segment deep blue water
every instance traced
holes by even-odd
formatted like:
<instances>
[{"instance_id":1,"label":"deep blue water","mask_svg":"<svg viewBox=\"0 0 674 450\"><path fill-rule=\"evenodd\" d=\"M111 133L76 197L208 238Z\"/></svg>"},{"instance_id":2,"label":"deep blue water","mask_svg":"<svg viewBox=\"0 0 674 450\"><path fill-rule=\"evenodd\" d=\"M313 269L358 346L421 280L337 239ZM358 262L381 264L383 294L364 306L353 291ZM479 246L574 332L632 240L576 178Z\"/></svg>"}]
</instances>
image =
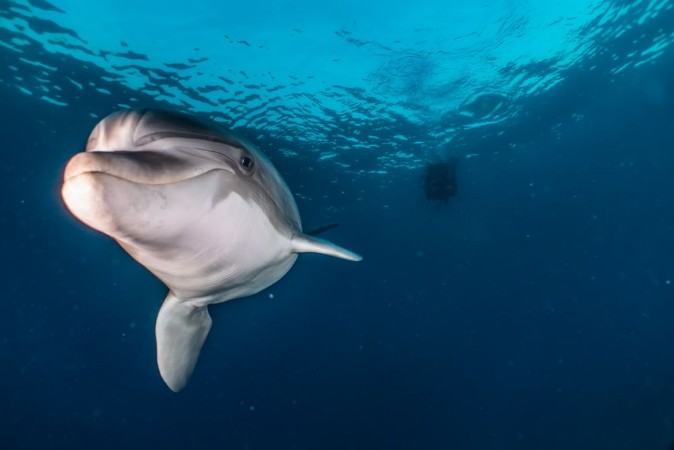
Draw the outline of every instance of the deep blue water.
<instances>
[{"instance_id":1,"label":"deep blue water","mask_svg":"<svg viewBox=\"0 0 674 450\"><path fill-rule=\"evenodd\" d=\"M538 8L525 2L484 2L484 16L464 10L458 21L450 3L421 2L416 16L394 1L386 11L403 11L410 23L394 25L376 14L364 25L361 10L348 3L332 21L336 66L310 65L329 47L320 32L327 19L307 6L302 14L274 7L259 19L238 15L231 33L223 5L214 19L227 39L209 49L207 31L178 27L168 6L152 15L160 32L163 17L193 54L171 47L173 59L154 59L156 34L136 29L147 11L129 14L128 22L106 16L85 24L76 2L0 1L0 129L2 136L0 254L3 311L0 315L0 448L51 449L187 448L250 449L636 449L670 449L674 441L674 55L674 11L672 2L610 1L574 4L579 10L536 24ZM353 264L317 255L302 255L287 277L260 294L211 308L214 325L189 386L177 395L165 388L155 365L154 321L166 289L108 238L84 226L67 211L60 197L61 172L98 120L121 105L167 108L191 112L224 123L254 141L273 161L294 192L306 228L339 221L324 237L365 255L364 262ZM425 200L421 180L426 160L459 155L458 192L445 207ZM224 60L218 52L273 47L279 27L301 40L293 53ZM541 49L542 29L553 43L557 23L566 34L557 47ZM422 37L410 38L419 22L437 21ZM95 23L119 48L104 48ZM472 28L477 40L459 44ZM311 79L292 70L317 70ZM266 31L251 23L274 22ZM492 47L502 60L481 52ZM191 18L208 16L198 9Z\"/></svg>"}]
</instances>

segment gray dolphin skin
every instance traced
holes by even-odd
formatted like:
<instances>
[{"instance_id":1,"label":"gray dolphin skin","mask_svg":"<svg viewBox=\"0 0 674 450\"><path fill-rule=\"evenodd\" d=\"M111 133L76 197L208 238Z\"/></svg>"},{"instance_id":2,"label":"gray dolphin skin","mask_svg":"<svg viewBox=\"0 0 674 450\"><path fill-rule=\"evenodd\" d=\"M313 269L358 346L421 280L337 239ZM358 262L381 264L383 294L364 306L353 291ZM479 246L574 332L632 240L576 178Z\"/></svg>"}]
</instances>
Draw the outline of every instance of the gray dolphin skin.
<instances>
[{"instance_id":1,"label":"gray dolphin skin","mask_svg":"<svg viewBox=\"0 0 674 450\"><path fill-rule=\"evenodd\" d=\"M362 260L359 255L324 240L303 234L298 210L290 190L272 164L253 145L218 127L184 115L154 110L133 110L114 113L99 122L90 135L85 151L72 157L65 169L61 196L70 212L83 223L113 238L138 262L160 279L170 289L156 320L157 361L160 373L167 386L175 392L182 390L189 380L212 323L207 306L257 293L276 282L288 272L301 252L319 253L353 261Z\"/></svg>"}]
</instances>

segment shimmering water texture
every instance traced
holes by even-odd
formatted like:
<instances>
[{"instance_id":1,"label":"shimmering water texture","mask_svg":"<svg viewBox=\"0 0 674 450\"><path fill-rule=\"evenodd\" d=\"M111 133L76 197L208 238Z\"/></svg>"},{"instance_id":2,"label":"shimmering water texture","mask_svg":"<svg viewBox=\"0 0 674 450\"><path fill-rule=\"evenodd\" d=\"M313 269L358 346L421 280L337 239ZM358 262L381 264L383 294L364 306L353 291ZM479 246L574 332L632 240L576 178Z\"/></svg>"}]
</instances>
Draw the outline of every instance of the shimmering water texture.
<instances>
[{"instance_id":1,"label":"shimmering water texture","mask_svg":"<svg viewBox=\"0 0 674 450\"><path fill-rule=\"evenodd\" d=\"M530 140L539 130L554 127L561 115L583 118L578 99L591 95L592 86L610 82L639 66L657 61L674 39L672 1L599 1L581 0L558 2L477 1L417 2L412 10L404 2L387 2L386 8L355 2L325 7L300 2L275 6L262 1L224 7L213 0L189 7L181 3L162 5L161 20L149 20L157 15L155 5L126 0L107 2L8 0L0 10L0 64L0 82L60 107L84 102L126 108L158 101L171 108L207 115L231 128L242 129L262 141L272 142L286 157L329 162L335 170L353 174L385 174L395 168L418 168L449 145L458 153L479 154L484 146L499 151ZM661 94L657 85L647 87L655 102ZM91 108L90 114L99 117L109 112Z\"/></svg>"}]
</instances>

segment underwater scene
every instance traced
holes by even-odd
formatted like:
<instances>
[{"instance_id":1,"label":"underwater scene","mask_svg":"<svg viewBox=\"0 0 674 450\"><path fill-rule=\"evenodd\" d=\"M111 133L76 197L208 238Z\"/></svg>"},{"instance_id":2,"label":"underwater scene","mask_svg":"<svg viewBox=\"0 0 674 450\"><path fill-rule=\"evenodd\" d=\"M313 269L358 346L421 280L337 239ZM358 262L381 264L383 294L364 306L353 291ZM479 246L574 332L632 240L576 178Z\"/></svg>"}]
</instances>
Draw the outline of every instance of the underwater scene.
<instances>
[{"instance_id":1,"label":"underwater scene","mask_svg":"<svg viewBox=\"0 0 674 450\"><path fill-rule=\"evenodd\" d=\"M1 183L0 449L231 449L672 450L674 439L674 0L418 0L270 1L0 0L0 179Z\"/></svg>"}]
</instances>

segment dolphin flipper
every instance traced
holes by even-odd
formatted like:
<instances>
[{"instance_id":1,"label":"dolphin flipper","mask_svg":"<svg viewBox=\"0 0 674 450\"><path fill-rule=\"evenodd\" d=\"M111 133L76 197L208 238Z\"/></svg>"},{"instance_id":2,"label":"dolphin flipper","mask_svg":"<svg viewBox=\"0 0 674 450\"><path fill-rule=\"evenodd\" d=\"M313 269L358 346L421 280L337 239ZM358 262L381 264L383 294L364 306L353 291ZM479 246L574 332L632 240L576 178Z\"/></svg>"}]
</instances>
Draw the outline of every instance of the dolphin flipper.
<instances>
[{"instance_id":1,"label":"dolphin flipper","mask_svg":"<svg viewBox=\"0 0 674 450\"><path fill-rule=\"evenodd\" d=\"M180 300L170 291L159 311L156 323L157 360L160 373L164 381L171 390L175 392L182 390L187 383L194 369L201 349L211 328L212 320L205 305L196 307Z\"/></svg>"},{"instance_id":2,"label":"dolphin flipper","mask_svg":"<svg viewBox=\"0 0 674 450\"><path fill-rule=\"evenodd\" d=\"M291 241L292 247L292 251L296 253L317 253L335 257L351 261L361 261L363 257L351 251L325 240L305 234L298 234L293 236Z\"/></svg>"}]
</instances>

